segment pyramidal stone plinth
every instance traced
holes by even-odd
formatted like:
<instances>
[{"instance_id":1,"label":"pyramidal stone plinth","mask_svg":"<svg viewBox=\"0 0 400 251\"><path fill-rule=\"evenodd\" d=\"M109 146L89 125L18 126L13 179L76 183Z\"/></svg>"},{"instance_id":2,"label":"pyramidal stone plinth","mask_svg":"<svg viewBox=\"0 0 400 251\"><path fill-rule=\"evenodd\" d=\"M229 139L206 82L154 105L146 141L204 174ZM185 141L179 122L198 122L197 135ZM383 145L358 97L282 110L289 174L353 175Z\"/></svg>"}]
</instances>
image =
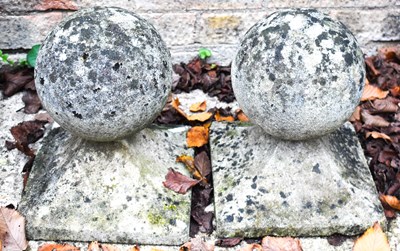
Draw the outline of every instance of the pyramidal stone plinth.
<instances>
[{"instance_id":1,"label":"pyramidal stone plinth","mask_svg":"<svg viewBox=\"0 0 400 251\"><path fill-rule=\"evenodd\" d=\"M211 125L210 138L215 201L216 228L218 237L253 237L270 235L287 236L326 236L334 234L355 235L363 232L376 221L385 223L385 217L367 164L361 147L351 124L347 123L333 133L317 139L301 141L287 141L275 138L265 133L259 126L249 124L217 123Z\"/></svg>"},{"instance_id":2,"label":"pyramidal stone plinth","mask_svg":"<svg viewBox=\"0 0 400 251\"><path fill-rule=\"evenodd\" d=\"M37 156L19 209L27 221L27 233L30 240L96 241L110 243L179 245L189 240L190 205L191 194L181 195L163 187L163 182L170 167L188 176L184 166L175 161L176 157L183 154L193 155L193 150L186 148L186 133L188 127L166 128L152 127L143 130L123 140L102 143L88 141L72 135L61 129L56 129L50 132Z\"/></svg>"}]
</instances>

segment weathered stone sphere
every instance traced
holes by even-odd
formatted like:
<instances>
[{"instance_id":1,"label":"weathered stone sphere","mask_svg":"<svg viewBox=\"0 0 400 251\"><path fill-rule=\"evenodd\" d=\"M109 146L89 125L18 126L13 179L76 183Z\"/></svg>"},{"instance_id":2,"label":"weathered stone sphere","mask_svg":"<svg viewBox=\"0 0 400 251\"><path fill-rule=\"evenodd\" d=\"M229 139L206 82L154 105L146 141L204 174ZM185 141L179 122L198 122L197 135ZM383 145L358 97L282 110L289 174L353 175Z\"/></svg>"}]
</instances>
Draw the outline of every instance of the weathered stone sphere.
<instances>
[{"instance_id":1,"label":"weathered stone sphere","mask_svg":"<svg viewBox=\"0 0 400 251\"><path fill-rule=\"evenodd\" d=\"M246 34L242 42L232 65L232 84L238 103L251 120L263 128L265 132L273 136L289 140L300 140L317 137L328 133L340 127L352 113L358 103L362 93L365 77L363 54L359 47L355 38L343 24L313 9L294 9L274 13L254 25Z\"/></svg>"},{"instance_id":2,"label":"weathered stone sphere","mask_svg":"<svg viewBox=\"0 0 400 251\"><path fill-rule=\"evenodd\" d=\"M72 15L62 22L48 35L41 48L37 59L35 71L35 83L40 98L44 106L57 123L72 133L87 139L98 141L109 141L121 138L142 129L152 122L164 106L171 88L172 78L172 69L169 51L159 34L151 24L135 14L121 8L93 8L80 11Z\"/></svg>"}]
</instances>

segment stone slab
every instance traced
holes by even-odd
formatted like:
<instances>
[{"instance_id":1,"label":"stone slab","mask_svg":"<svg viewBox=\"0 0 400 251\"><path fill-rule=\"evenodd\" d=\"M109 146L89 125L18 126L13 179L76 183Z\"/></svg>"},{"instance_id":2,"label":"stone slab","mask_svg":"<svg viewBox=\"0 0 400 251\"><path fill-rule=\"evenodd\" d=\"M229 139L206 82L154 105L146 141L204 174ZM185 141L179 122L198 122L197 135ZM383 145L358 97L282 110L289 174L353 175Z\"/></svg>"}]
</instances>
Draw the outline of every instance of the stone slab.
<instances>
[{"instance_id":1,"label":"stone slab","mask_svg":"<svg viewBox=\"0 0 400 251\"><path fill-rule=\"evenodd\" d=\"M110 243L179 245L189 240L190 205L191 199L190 194L180 195L164 188L162 183L170 167L188 175L184 166L175 162L176 157L183 154L193 155L193 150L186 148L186 135L187 127L168 128L156 128L147 128L138 133L123 140L107 143L91 142L72 136L61 128L52 130L44 140L43 145L37 156L19 210L26 217L28 240L96 241Z\"/></svg>"},{"instance_id":2,"label":"stone slab","mask_svg":"<svg viewBox=\"0 0 400 251\"><path fill-rule=\"evenodd\" d=\"M346 124L336 131L319 139L298 142L282 141L265 134L260 127L248 124L242 125L231 123L213 123L210 134L211 154L213 171L217 235L221 237L230 237L239 236L252 237L269 235L288 236L325 236L337 233L348 235L353 235L361 233L376 221L386 224L382 208L375 189L374 183L358 140L351 125Z\"/></svg>"}]
</instances>

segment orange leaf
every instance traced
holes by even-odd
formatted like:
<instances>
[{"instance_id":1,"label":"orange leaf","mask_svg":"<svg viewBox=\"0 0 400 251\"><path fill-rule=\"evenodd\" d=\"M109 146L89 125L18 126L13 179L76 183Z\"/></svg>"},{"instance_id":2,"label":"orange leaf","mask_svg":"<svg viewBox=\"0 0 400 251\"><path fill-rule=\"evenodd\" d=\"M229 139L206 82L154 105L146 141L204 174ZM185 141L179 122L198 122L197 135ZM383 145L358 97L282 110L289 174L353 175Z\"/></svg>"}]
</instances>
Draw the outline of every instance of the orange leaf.
<instances>
[{"instance_id":1,"label":"orange leaf","mask_svg":"<svg viewBox=\"0 0 400 251\"><path fill-rule=\"evenodd\" d=\"M0 207L0 238L3 242L2 246L3 246L5 250L24 250L28 247L28 243L25 236L25 218L18 212L16 210L3 207Z\"/></svg>"},{"instance_id":2,"label":"orange leaf","mask_svg":"<svg viewBox=\"0 0 400 251\"><path fill-rule=\"evenodd\" d=\"M273 251L277 250L284 251L301 251L303 250L301 246L300 241L297 239L292 238L288 237L270 237L266 236L268 237L264 237L262 241L262 245L263 251Z\"/></svg>"},{"instance_id":3,"label":"orange leaf","mask_svg":"<svg viewBox=\"0 0 400 251\"><path fill-rule=\"evenodd\" d=\"M180 106L180 102L178 98L175 98L171 103L172 107L182 116L186 118L187 118L187 114L178 106Z\"/></svg>"},{"instance_id":4,"label":"orange leaf","mask_svg":"<svg viewBox=\"0 0 400 251\"><path fill-rule=\"evenodd\" d=\"M371 86L367 80L366 82L363 93L361 99L361 101L373 100L377 99L381 99L386 98L387 94L388 96L389 91L384 91L377 87L372 85Z\"/></svg>"},{"instance_id":5,"label":"orange leaf","mask_svg":"<svg viewBox=\"0 0 400 251\"><path fill-rule=\"evenodd\" d=\"M198 121L203 122L211 118L212 117L212 113L208 112L204 112L202 113L190 115L186 118L190 121Z\"/></svg>"},{"instance_id":6,"label":"orange leaf","mask_svg":"<svg viewBox=\"0 0 400 251\"><path fill-rule=\"evenodd\" d=\"M0 251L2 251L3 247L1 237L0 240Z\"/></svg>"},{"instance_id":7,"label":"orange leaf","mask_svg":"<svg viewBox=\"0 0 400 251\"><path fill-rule=\"evenodd\" d=\"M215 115L215 117L214 115L216 121L225 121L232 122L234 121L234 117L232 116L221 116L218 110Z\"/></svg>"},{"instance_id":8,"label":"orange leaf","mask_svg":"<svg viewBox=\"0 0 400 251\"><path fill-rule=\"evenodd\" d=\"M88 251L119 251L119 249L111 245L107 244L103 244L96 242L98 241L94 241L90 243L88 247Z\"/></svg>"},{"instance_id":9,"label":"orange leaf","mask_svg":"<svg viewBox=\"0 0 400 251\"><path fill-rule=\"evenodd\" d=\"M400 211L400 201L397 197L389 195L385 195L381 194L379 197L382 202L382 203L386 203L388 205L392 208Z\"/></svg>"},{"instance_id":10,"label":"orange leaf","mask_svg":"<svg viewBox=\"0 0 400 251\"><path fill-rule=\"evenodd\" d=\"M74 246L67 244L42 244L38 249L38 251L78 251L81 249Z\"/></svg>"},{"instance_id":11,"label":"orange leaf","mask_svg":"<svg viewBox=\"0 0 400 251\"><path fill-rule=\"evenodd\" d=\"M42 10L42 11L51 9L68 10L78 10L78 8L74 2L69 0L44 0L39 4L34 7L35 10Z\"/></svg>"},{"instance_id":12,"label":"orange leaf","mask_svg":"<svg viewBox=\"0 0 400 251\"><path fill-rule=\"evenodd\" d=\"M191 174L196 178L201 180L203 177L200 172L199 172L195 166L194 162L194 158L192 156L182 155L178 157L177 156L176 162L179 162L185 164L185 165Z\"/></svg>"},{"instance_id":13,"label":"orange leaf","mask_svg":"<svg viewBox=\"0 0 400 251\"><path fill-rule=\"evenodd\" d=\"M190 128L187 134L187 143L188 147L200 147L208 143L209 135L209 129L203 126L197 126Z\"/></svg>"},{"instance_id":14,"label":"orange leaf","mask_svg":"<svg viewBox=\"0 0 400 251\"><path fill-rule=\"evenodd\" d=\"M392 141L390 137L387 135L386 134L374 131L372 132L367 132L366 134L366 138L370 137L370 136L376 139L380 138L383 139L384 139L391 142Z\"/></svg>"},{"instance_id":15,"label":"orange leaf","mask_svg":"<svg viewBox=\"0 0 400 251\"><path fill-rule=\"evenodd\" d=\"M359 106L357 106L354 111L350 118L349 117L349 121L353 122L358 121L362 120L361 119L361 107Z\"/></svg>"},{"instance_id":16,"label":"orange leaf","mask_svg":"<svg viewBox=\"0 0 400 251\"><path fill-rule=\"evenodd\" d=\"M254 244L249 244L244 247L239 250L241 251L263 251L263 249L261 245L260 244L252 243Z\"/></svg>"},{"instance_id":17,"label":"orange leaf","mask_svg":"<svg viewBox=\"0 0 400 251\"><path fill-rule=\"evenodd\" d=\"M396 86L391 89L390 90L391 95L395 97L396 97L400 96L400 86Z\"/></svg>"},{"instance_id":18,"label":"orange leaf","mask_svg":"<svg viewBox=\"0 0 400 251\"><path fill-rule=\"evenodd\" d=\"M237 109L239 110L236 110L238 120L244 122L249 122L249 119L241 109Z\"/></svg>"},{"instance_id":19,"label":"orange leaf","mask_svg":"<svg viewBox=\"0 0 400 251\"><path fill-rule=\"evenodd\" d=\"M378 222L374 222L376 223L371 227L360 237L356 240L354 245L353 247L353 251L390 251L390 247L386 236L383 232Z\"/></svg>"},{"instance_id":20,"label":"orange leaf","mask_svg":"<svg viewBox=\"0 0 400 251\"><path fill-rule=\"evenodd\" d=\"M206 110L207 104L206 106L206 101L202 101L204 102L199 102L191 105L189 109L190 109L191 112L204 112Z\"/></svg>"}]
</instances>

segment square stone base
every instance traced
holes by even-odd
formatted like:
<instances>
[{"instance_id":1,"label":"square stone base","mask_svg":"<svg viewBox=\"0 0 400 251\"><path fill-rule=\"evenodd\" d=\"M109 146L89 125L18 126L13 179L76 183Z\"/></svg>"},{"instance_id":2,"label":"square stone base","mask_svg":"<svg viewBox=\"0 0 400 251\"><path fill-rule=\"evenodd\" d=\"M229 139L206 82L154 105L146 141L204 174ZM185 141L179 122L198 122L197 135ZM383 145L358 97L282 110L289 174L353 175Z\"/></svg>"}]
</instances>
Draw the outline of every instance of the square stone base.
<instances>
[{"instance_id":1,"label":"square stone base","mask_svg":"<svg viewBox=\"0 0 400 251\"><path fill-rule=\"evenodd\" d=\"M260 127L252 125L240 125L232 123L213 123L210 134L211 151L214 185L217 236L222 237L253 237L269 235L288 236L323 236L338 233L346 235L352 235L361 233L376 221L385 222L383 211L361 147L351 124L347 123L333 133L318 139L305 141L285 141L274 138L264 133Z\"/></svg>"},{"instance_id":2,"label":"square stone base","mask_svg":"<svg viewBox=\"0 0 400 251\"><path fill-rule=\"evenodd\" d=\"M163 183L169 167L188 175L183 165L175 162L176 157L183 154L193 155L193 151L185 146L187 126L172 129L148 128L126 139L108 143L90 142L73 136L61 129L55 129L45 138L43 145L36 158L20 207L21 213L26 217L28 238L32 240L49 240L96 241L111 243L179 245L189 240L190 209L191 199L190 193L182 196L163 187Z\"/></svg>"}]
</instances>

